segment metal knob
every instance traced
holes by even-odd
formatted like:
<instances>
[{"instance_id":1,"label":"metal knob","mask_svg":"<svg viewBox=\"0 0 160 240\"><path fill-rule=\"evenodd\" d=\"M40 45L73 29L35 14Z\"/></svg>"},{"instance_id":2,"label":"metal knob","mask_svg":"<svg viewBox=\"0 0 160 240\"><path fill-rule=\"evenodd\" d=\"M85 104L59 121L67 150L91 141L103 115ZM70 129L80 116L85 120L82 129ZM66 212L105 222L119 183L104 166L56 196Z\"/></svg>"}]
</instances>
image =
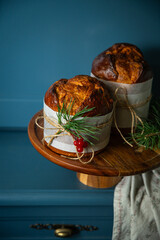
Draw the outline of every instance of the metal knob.
<instances>
[{"instance_id":1,"label":"metal knob","mask_svg":"<svg viewBox=\"0 0 160 240\"><path fill-rule=\"evenodd\" d=\"M89 225L81 225L65 224L46 224L36 223L38 224L33 224L29 227L39 230L43 230L41 229L48 230L54 230L55 237L56 236L62 238L66 238L78 233L81 231L94 231L99 229L95 226Z\"/></svg>"},{"instance_id":2,"label":"metal knob","mask_svg":"<svg viewBox=\"0 0 160 240\"><path fill-rule=\"evenodd\" d=\"M73 231L71 228L67 228L63 227L65 228L59 228L54 231L55 236L59 237L64 238L70 237L72 235Z\"/></svg>"}]
</instances>

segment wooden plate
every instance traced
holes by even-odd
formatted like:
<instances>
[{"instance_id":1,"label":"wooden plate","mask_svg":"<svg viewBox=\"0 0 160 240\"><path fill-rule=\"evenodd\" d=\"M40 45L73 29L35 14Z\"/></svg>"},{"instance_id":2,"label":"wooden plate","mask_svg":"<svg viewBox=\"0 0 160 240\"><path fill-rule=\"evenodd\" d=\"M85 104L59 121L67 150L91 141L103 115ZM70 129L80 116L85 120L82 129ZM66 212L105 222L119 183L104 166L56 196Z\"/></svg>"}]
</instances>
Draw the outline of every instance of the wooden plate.
<instances>
[{"instance_id":1,"label":"wooden plate","mask_svg":"<svg viewBox=\"0 0 160 240\"><path fill-rule=\"evenodd\" d=\"M111 135L110 142L103 152L96 155L91 163L85 165L79 162L79 160L71 160L64 157L54 152L47 147L42 144L43 134L43 130L39 128L35 125L35 120L37 117L42 115L42 110L33 116L29 124L28 129L28 133L30 140L32 144L39 153L52 162L61 166L68 169L78 172L91 175L100 176L108 176L112 177L117 176L124 176L133 175L151 170L159 166L160 166L160 155L152 150L146 150L140 153L135 151L135 150L123 142L123 141L119 136Z\"/></svg>"}]
</instances>

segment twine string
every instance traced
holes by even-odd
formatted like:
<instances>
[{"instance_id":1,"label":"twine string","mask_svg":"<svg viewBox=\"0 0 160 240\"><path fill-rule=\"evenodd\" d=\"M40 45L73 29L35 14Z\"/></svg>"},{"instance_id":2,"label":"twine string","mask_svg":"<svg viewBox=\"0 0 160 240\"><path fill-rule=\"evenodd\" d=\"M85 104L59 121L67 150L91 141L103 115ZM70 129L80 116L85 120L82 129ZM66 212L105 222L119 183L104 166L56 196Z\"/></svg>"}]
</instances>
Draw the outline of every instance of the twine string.
<instances>
[{"instance_id":1,"label":"twine string","mask_svg":"<svg viewBox=\"0 0 160 240\"><path fill-rule=\"evenodd\" d=\"M44 141L46 138L50 138L49 143L48 141L47 146L50 146L51 145L53 140L54 140L54 138L66 135L72 136L69 132L64 129L63 126L58 123L56 119L49 117L43 112L43 116L40 116L36 118L35 122L37 126L44 130L53 130L58 129L55 134L44 136L42 140L43 145L44 145ZM38 122L39 119L45 119L49 124L53 126L53 128L48 128L41 126ZM80 159L83 157L84 153L80 154L82 155L80 157L77 151L77 148L76 150L77 158L73 158L67 157L67 158L75 160L79 159L79 161L83 163L84 162Z\"/></svg>"},{"instance_id":2,"label":"twine string","mask_svg":"<svg viewBox=\"0 0 160 240\"><path fill-rule=\"evenodd\" d=\"M56 133L49 135L43 137L42 141L43 145L46 138L50 138L49 143L48 141L47 146L49 146L51 145L54 138L62 136L67 135L71 136L74 142L74 139L72 135L62 126L64 125L59 124L55 118L49 117L43 111L43 115L36 118L35 123L40 129L47 130L53 130L57 129ZM77 157L72 157L61 155L63 157L73 160L79 160L82 164L86 164L91 163L94 157L94 150L91 146L92 153L90 159L87 161L83 161L82 159L85 153L84 151L83 151L80 156L75 146L76 152ZM38 121L41 119L45 119L52 127L48 128L41 126ZM102 128L106 126L107 125L111 124L113 119L113 113L110 118L106 123L100 124L96 127L101 128Z\"/></svg>"},{"instance_id":3,"label":"twine string","mask_svg":"<svg viewBox=\"0 0 160 240\"><path fill-rule=\"evenodd\" d=\"M61 155L61 156L66 158L69 159L74 160L78 160L83 164L87 164L91 162L92 162L92 161L94 157L94 150L95 149L91 148L92 150L92 154L89 160L87 161L83 161L82 159L85 153L84 150L81 155L81 157L77 151L76 150L77 159L76 157L72 157Z\"/></svg>"},{"instance_id":4,"label":"twine string","mask_svg":"<svg viewBox=\"0 0 160 240\"><path fill-rule=\"evenodd\" d=\"M138 145L138 144L134 136L134 132L137 126L139 120L140 124L141 122L142 127L141 136L144 132L144 124L141 118L139 117L134 109L135 108L137 108L143 106L149 102L152 96L150 95L145 101L135 104L130 104L128 100L128 96L127 89L123 87L119 87L121 88L116 88L115 93L114 93L116 101L115 104L115 108L116 108L118 104L118 107L126 108L129 109L129 110L131 114L131 135L134 142ZM121 136L124 141L130 146L133 147L133 144L132 144L128 141L127 140L123 135L121 131L118 126L116 118L116 112L114 108L114 123L117 130ZM123 90L125 99L124 98L124 102L121 101L123 100L119 100L118 95L118 93L120 89Z\"/></svg>"}]
</instances>

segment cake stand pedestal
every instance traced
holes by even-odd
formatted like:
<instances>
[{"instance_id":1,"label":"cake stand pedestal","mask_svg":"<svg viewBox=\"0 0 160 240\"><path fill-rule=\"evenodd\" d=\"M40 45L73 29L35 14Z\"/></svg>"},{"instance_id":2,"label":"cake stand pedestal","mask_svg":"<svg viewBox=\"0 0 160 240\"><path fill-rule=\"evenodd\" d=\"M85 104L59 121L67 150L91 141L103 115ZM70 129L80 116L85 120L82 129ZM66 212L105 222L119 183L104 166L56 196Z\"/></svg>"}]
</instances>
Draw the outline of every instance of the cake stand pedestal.
<instances>
[{"instance_id":1,"label":"cake stand pedestal","mask_svg":"<svg viewBox=\"0 0 160 240\"><path fill-rule=\"evenodd\" d=\"M77 173L77 177L81 183L84 183L82 184L87 185L91 187L98 188L107 188L115 186L118 182L119 183L122 177L121 176L117 177L98 176L92 175L81 173Z\"/></svg>"},{"instance_id":2,"label":"cake stand pedestal","mask_svg":"<svg viewBox=\"0 0 160 240\"><path fill-rule=\"evenodd\" d=\"M37 117L42 115L42 110L33 116L29 123L28 130L28 134L31 142L34 147L39 153L52 162L63 167L77 172L77 176L80 182L86 185L97 188L104 188L111 187L115 185L120 181L123 176L126 176L138 174L154 169L160 165L160 152L156 152L149 149L144 151L137 151L126 144L125 145L123 141L120 137L115 135L111 136L110 141L107 147L100 153L95 156L91 163L85 164L80 163L78 160L72 160L64 157L54 152L46 146L42 144L43 134L43 130L37 127L35 123L35 120Z\"/></svg>"}]
</instances>

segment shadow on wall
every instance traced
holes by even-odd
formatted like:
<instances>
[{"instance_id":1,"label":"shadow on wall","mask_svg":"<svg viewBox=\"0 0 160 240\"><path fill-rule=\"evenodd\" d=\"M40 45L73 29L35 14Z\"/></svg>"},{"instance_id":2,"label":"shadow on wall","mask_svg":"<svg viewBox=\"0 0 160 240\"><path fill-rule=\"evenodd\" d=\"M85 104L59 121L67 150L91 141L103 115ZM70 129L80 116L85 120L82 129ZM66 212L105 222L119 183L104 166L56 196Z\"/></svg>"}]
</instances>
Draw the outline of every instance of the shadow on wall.
<instances>
[{"instance_id":1,"label":"shadow on wall","mask_svg":"<svg viewBox=\"0 0 160 240\"><path fill-rule=\"evenodd\" d=\"M153 72L153 83L152 92L154 96L159 97L160 97L160 63L159 59L160 53L160 48L150 48L152 49L147 49L143 51L144 56L147 61L151 67Z\"/></svg>"}]
</instances>

